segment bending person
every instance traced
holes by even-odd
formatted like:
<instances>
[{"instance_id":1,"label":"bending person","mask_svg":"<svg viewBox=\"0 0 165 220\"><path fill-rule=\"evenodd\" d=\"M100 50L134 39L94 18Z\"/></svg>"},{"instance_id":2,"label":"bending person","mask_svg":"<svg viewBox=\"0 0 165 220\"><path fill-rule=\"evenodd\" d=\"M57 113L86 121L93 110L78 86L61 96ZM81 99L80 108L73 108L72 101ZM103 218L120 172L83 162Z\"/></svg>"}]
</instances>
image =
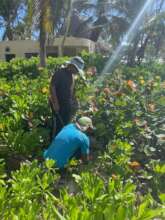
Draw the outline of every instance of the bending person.
<instances>
[{"instance_id":1,"label":"bending person","mask_svg":"<svg viewBox=\"0 0 165 220\"><path fill-rule=\"evenodd\" d=\"M87 133L93 129L92 121L90 118L86 117L82 117L75 123L71 123L64 127L54 139L48 148L44 153L44 158L47 159L51 159L55 160L56 164L57 167L63 169L61 168L65 168L71 158L76 157L77 159L80 158L84 161L88 161L89 159L90 145L89 136L88 138Z\"/></svg>"}]
</instances>

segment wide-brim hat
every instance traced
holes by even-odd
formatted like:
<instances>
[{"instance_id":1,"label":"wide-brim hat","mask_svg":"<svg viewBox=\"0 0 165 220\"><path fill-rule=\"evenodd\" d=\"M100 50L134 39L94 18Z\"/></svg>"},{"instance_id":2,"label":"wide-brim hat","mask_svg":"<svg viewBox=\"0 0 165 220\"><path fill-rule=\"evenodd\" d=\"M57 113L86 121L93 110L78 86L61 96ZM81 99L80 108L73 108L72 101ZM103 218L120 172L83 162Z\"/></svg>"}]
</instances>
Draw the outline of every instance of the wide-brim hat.
<instances>
[{"instance_id":1,"label":"wide-brim hat","mask_svg":"<svg viewBox=\"0 0 165 220\"><path fill-rule=\"evenodd\" d=\"M74 66L77 70L81 77L82 76L84 79L85 75L83 70L84 68L84 61L81 57L77 56L73 57L70 61L66 61L66 64L69 64L74 65Z\"/></svg>"}]
</instances>

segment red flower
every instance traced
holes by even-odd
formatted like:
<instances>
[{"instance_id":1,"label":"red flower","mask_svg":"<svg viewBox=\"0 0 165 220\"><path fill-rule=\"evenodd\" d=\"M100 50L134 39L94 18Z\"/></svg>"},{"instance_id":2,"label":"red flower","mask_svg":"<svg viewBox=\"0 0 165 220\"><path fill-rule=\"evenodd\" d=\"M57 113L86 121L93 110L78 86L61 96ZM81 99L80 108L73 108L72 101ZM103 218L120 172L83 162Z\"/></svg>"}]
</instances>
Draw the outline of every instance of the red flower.
<instances>
[{"instance_id":1,"label":"red flower","mask_svg":"<svg viewBox=\"0 0 165 220\"><path fill-rule=\"evenodd\" d=\"M117 180L118 178L119 177L115 174L111 174L113 175L111 176L113 180Z\"/></svg>"},{"instance_id":2,"label":"red flower","mask_svg":"<svg viewBox=\"0 0 165 220\"><path fill-rule=\"evenodd\" d=\"M137 86L136 85L132 80L128 80L127 83L127 85L131 90L136 91L137 90Z\"/></svg>"},{"instance_id":3,"label":"red flower","mask_svg":"<svg viewBox=\"0 0 165 220\"><path fill-rule=\"evenodd\" d=\"M103 92L107 95L108 95L112 92L111 91L107 86L106 88L104 88Z\"/></svg>"},{"instance_id":4,"label":"red flower","mask_svg":"<svg viewBox=\"0 0 165 220\"><path fill-rule=\"evenodd\" d=\"M128 164L131 169L134 170L139 170L141 168L141 164L137 161L132 161L134 162L129 162Z\"/></svg>"}]
</instances>

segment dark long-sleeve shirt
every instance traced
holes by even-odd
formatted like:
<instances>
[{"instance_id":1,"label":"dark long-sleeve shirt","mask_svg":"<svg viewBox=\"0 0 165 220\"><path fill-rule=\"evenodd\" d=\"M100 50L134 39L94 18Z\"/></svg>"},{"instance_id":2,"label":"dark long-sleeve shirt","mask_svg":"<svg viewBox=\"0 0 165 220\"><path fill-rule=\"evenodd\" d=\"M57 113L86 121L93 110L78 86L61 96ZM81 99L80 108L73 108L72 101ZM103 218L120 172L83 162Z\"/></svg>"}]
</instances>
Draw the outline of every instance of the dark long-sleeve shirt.
<instances>
[{"instance_id":1,"label":"dark long-sleeve shirt","mask_svg":"<svg viewBox=\"0 0 165 220\"><path fill-rule=\"evenodd\" d=\"M58 70L57 70L53 76L52 79L52 85L53 89L55 89L57 97L60 107L60 108L65 105L71 105L73 97L73 89L74 85L73 84L73 77L71 73L66 69L68 68L62 68Z\"/></svg>"}]
</instances>

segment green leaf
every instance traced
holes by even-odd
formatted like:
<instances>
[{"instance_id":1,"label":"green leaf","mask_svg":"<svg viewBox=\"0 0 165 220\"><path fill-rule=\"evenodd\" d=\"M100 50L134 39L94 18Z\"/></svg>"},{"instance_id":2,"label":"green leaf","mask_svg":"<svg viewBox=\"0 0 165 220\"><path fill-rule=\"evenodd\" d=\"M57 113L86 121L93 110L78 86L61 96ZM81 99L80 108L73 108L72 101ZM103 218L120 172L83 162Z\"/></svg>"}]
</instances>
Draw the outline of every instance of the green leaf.
<instances>
[{"instance_id":1,"label":"green leaf","mask_svg":"<svg viewBox=\"0 0 165 220\"><path fill-rule=\"evenodd\" d=\"M147 206L148 208L149 202L147 199L146 201L145 201L139 206L138 211L138 218L141 218L146 211Z\"/></svg>"},{"instance_id":2,"label":"green leaf","mask_svg":"<svg viewBox=\"0 0 165 220\"><path fill-rule=\"evenodd\" d=\"M154 171L157 173L161 174L165 174L165 164L161 165L162 164L158 164L154 167Z\"/></svg>"},{"instance_id":3,"label":"green leaf","mask_svg":"<svg viewBox=\"0 0 165 220\"><path fill-rule=\"evenodd\" d=\"M74 178L76 183L79 183L81 181L82 177L81 176L76 174L72 174L72 175Z\"/></svg>"},{"instance_id":4,"label":"green leaf","mask_svg":"<svg viewBox=\"0 0 165 220\"><path fill-rule=\"evenodd\" d=\"M160 194L159 197L163 204L164 203L165 205L165 192L164 194Z\"/></svg>"},{"instance_id":5,"label":"green leaf","mask_svg":"<svg viewBox=\"0 0 165 220\"><path fill-rule=\"evenodd\" d=\"M56 215L56 219L59 220L68 220L66 218L61 215L55 207L54 206L53 211L54 211Z\"/></svg>"},{"instance_id":6,"label":"green leaf","mask_svg":"<svg viewBox=\"0 0 165 220\"><path fill-rule=\"evenodd\" d=\"M113 205L108 205L105 209L103 213L106 220L107 219L115 220L115 206Z\"/></svg>"},{"instance_id":7,"label":"green leaf","mask_svg":"<svg viewBox=\"0 0 165 220\"><path fill-rule=\"evenodd\" d=\"M127 208L123 206L120 206L117 211L116 215L116 219L125 220L126 218L126 216Z\"/></svg>"},{"instance_id":8,"label":"green leaf","mask_svg":"<svg viewBox=\"0 0 165 220\"><path fill-rule=\"evenodd\" d=\"M45 166L49 169L53 167L54 167L55 163L55 161L51 159L49 159L45 161Z\"/></svg>"}]
</instances>

